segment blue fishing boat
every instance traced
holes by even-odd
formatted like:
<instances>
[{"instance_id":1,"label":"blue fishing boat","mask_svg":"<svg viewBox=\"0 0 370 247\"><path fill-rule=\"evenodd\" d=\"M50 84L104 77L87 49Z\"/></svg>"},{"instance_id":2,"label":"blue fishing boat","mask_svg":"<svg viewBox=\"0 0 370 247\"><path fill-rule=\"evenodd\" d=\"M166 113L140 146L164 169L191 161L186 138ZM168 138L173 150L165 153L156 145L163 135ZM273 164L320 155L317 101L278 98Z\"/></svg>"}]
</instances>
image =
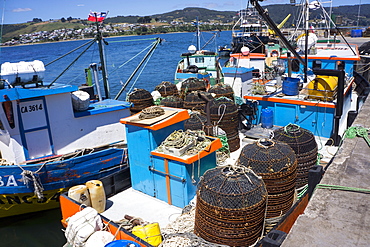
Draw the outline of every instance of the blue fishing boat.
<instances>
[{"instance_id":1,"label":"blue fishing boat","mask_svg":"<svg viewBox=\"0 0 370 247\"><path fill-rule=\"evenodd\" d=\"M197 30L196 34L197 38L197 46L193 45L189 45L188 52L181 54L181 59L178 63L175 73L174 83L181 87L181 83L185 80L189 78L193 78L202 79L206 80L210 85L213 85L221 81L222 81L223 76L221 71L221 67L219 63L219 58L218 53L213 51L207 50L203 50L200 44L200 36L199 25L198 21L196 22ZM216 33L211 39L215 38Z\"/></svg>"},{"instance_id":2,"label":"blue fishing boat","mask_svg":"<svg viewBox=\"0 0 370 247\"><path fill-rule=\"evenodd\" d=\"M84 45L91 45L98 42L100 53L100 62L105 90L100 90L98 64L92 63L86 71L91 76L88 84L81 87L53 82L47 83L43 81L44 75L47 71L43 62L38 60L32 61L13 63L6 62L1 65L0 102L0 155L1 159L0 172L0 218L55 208L59 207L59 195L73 186L90 180L99 179L127 169L126 140L125 129L123 125L119 123L119 119L130 115L130 103L111 98L105 70L105 65L102 53L103 43L100 31L95 39L89 41ZM95 85L92 85L92 76L95 80Z\"/></svg>"}]
</instances>

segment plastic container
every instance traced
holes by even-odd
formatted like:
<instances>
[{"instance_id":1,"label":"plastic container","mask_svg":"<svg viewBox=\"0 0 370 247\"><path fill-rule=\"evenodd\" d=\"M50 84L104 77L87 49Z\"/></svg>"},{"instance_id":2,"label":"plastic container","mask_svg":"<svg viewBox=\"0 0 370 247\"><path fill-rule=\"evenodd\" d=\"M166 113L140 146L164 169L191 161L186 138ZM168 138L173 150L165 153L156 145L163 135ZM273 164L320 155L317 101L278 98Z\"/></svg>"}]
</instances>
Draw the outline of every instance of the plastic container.
<instances>
[{"instance_id":1,"label":"plastic container","mask_svg":"<svg viewBox=\"0 0 370 247\"><path fill-rule=\"evenodd\" d=\"M362 29L354 29L352 30L351 31L351 37L362 37Z\"/></svg>"},{"instance_id":2,"label":"plastic container","mask_svg":"<svg viewBox=\"0 0 370 247\"><path fill-rule=\"evenodd\" d=\"M261 127L264 128L272 128L273 126L273 110L272 110L268 108L264 108L266 109L262 109L261 116Z\"/></svg>"},{"instance_id":3,"label":"plastic container","mask_svg":"<svg viewBox=\"0 0 370 247\"><path fill-rule=\"evenodd\" d=\"M114 241L113 241L105 245L105 247L141 247L138 243L128 240L116 240Z\"/></svg>"},{"instance_id":4,"label":"plastic container","mask_svg":"<svg viewBox=\"0 0 370 247\"><path fill-rule=\"evenodd\" d=\"M298 78L286 77L283 82L282 87L282 91L285 95L292 96L298 95L299 91L299 85L300 79Z\"/></svg>"}]
</instances>

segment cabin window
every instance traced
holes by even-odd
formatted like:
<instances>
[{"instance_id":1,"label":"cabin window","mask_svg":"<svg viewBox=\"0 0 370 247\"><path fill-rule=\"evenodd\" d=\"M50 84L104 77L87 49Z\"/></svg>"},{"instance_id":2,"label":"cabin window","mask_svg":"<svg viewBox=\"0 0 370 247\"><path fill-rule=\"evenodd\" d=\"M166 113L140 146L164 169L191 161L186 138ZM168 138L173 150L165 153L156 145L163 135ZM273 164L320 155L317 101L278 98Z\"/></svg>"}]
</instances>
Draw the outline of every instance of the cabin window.
<instances>
[{"instance_id":1,"label":"cabin window","mask_svg":"<svg viewBox=\"0 0 370 247\"><path fill-rule=\"evenodd\" d=\"M344 70L345 68L345 62L343 61L337 61L336 64L337 70Z\"/></svg>"},{"instance_id":2,"label":"cabin window","mask_svg":"<svg viewBox=\"0 0 370 247\"><path fill-rule=\"evenodd\" d=\"M292 62L292 71L295 72L299 72L300 66L300 64L298 60L297 59L293 59Z\"/></svg>"},{"instance_id":3,"label":"cabin window","mask_svg":"<svg viewBox=\"0 0 370 247\"><path fill-rule=\"evenodd\" d=\"M204 63L204 58L202 57L196 57L195 60L196 63Z\"/></svg>"},{"instance_id":4,"label":"cabin window","mask_svg":"<svg viewBox=\"0 0 370 247\"><path fill-rule=\"evenodd\" d=\"M313 63L313 67L312 65L313 69L317 68L315 69L321 69L322 67L322 61L318 60L314 60Z\"/></svg>"},{"instance_id":5,"label":"cabin window","mask_svg":"<svg viewBox=\"0 0 370 247\"><path fill-rule=\"evenodd\" d=\"M6 101L2 103L2 106L5 113L6 118L9 124L10 128L15 128L14 114L13 109L12 102L10 101Z\"/></svg>"}]
</instances>

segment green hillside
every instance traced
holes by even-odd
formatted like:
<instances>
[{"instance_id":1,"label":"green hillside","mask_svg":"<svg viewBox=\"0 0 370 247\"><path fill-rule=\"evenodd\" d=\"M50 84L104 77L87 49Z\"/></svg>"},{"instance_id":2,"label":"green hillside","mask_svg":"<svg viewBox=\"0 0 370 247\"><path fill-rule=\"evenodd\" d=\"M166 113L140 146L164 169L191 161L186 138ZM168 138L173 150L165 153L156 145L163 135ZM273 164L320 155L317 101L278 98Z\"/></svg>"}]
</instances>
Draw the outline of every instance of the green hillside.
<instances>
[{"instance_id":1,"label":"green hillside","mask_svg":"<svg viewBox=\"0 0 370 247\"><path fill-rule=\"evenodd\" d=\"M202 8L189 7L181 10L176 10L166 13L143 17L139 16L120 16L108 18L104 21L105 24L126 23L134 24L134 23L157 22L165 23L178 22L185 22L189 23L193 21L198 17L200 22L228 23L231 24L237 20L237 11L219 11ZM2 41L6 41L15 38L19 37L20 34L29 34L41 31L49 31L61 29L77 29L84 28L89 22L85 20L80 20L71 18L71 20L62 20L51 22L44 22L40 21L17 24L4 25L2 31L3 37ZM361 15L358 19L358 5L333 7L333 16L341 16L344 21L345 25L356 26L359 20L359 26L370 26L370 4L363 4L361 7ZM281 22L288 14L292 14L292 16L285 25L286 28L297 22L299 7L288 4L275 4L273 5L264 6L273 20L277 23ZM312 17L318 20L324 18L319 13L319 11L312 11L311 16Z\"/></svg>"}]
</instances>

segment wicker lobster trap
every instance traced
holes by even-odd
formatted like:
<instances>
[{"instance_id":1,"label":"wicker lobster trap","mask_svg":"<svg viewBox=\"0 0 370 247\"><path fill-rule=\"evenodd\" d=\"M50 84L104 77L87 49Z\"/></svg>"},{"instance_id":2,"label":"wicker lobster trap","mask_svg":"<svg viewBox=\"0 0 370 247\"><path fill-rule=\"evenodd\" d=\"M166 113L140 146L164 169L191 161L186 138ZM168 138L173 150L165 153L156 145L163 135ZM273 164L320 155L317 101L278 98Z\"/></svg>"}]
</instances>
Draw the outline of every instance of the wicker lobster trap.
<instances>
[{"instance_id":1,"label":"wicker lobster trap","mask_svg":"<svg viewBox=\"0 0 370 247\"><path fill-rule=\"evenodd\" d=\"M183 108L183 103L184 105L183 98L182 100L179 96L173 95L171 95L166 97L162 99L161 98L160 105L162 105L167 107L182 108Z\"/></svg>"},{"instance_id":2,"label":"wicker lobster trap","mask_svg":"<svg viewBox=\"0 0 370 247\"><path fill-rule=\"evenodd\" d=\"M272 218L284 215L291 207L294 201L295 188L297 172L297 160L293 149L287 144L282 142L263 139L251 144L249 144L243 147L238 162L241 165L251 169L258 175L262 177L264 182L265 182L268 193L268 201L266 218Z\"/></svg>"},{"instance_id":3,"label":"wicker lobster trap","mask_svg":"<svg viewBox=\"0 0 370 247\"><path fill-rule=\"evenodd\" d=\"M159 92L161 95L161 97L165 97L173 95L179 95L178 89L177 89L176 85L168 81L162 81L160 84L155 87L155 90Z\"/></svg>"},{"instance_id":4,"label":"wicker lobster trap","mask_svg":"<svg viewBox=\"0 0 370 247\"><path fill-rule=\"evenodd\" d=\"M229 99L225 97L222 97L215 99L211 102L210 111L210 116L211 120L214 125L218 126L226 132L228 140L229 148L230 152L235 151L240 148L240 142L238 129L239 119L238 112L238 108L234 101Z\"/></svg>"},{"instance_id":5,"label":"wicker lobster trap","mask_svg":"<svg viewBox=\"0 0 370 247\"><path fill-rule=\"evenodd\" d=\"M296 187L300 188L308 183L308 174L310 169L315 165L317 161L318 149L314 136L310 131L300 127L294 124L290 124L286 126L275 130L273 139L287 143L294 151L296 155L297 159L297 176Z\"/></svg>"},{"instance_id":6,"label":"wicker lobster trap","mask_svg":"<svg viewBox=\"0 0 370 247\"><path fill-rule=\"evenodd\" d=\"M149 107L154 105L154 103L152 95L147 90L143 89L139 89L135 88L128 96L128 101L133 104L130 108L131 113L135 113L139 112L145 108Z\"/></svg>"},{"instance_id":7,"label":"wicker lobster trap","mask_svg":"<svg viewBox=\"0 0 370 247\"><path fill-rule=\"evenodd\" d=\"M267 192L263 180L250 170L243 167L236 167L226 166L224 167L218 167L208 170L204 175L198 186L195 219L194 233L197 235L210 242L232 246L248 246L254 243L262 235L267 199Z\"/></svg>"},{"instance_id":8,"label":"wicker lobster trap","mask_svg":"<svg viewBox=\"0 0 370 247\"><path fill-rule=\"evenodd\" d=\"M182 98L185 98L187 94L188 94L194 91L206 91L208 83L206 80L200 79L193 77L191 77L182 82L181 87L180 94Z\"/></svg>"},{"instance_id":9,"label":"wicker lobster trap","mask_svg":"<svg viewBox=\"0 0 370 247\"><path fill-rule=\"evenodd\" d=\"M209 93L213 93L216 94L215 98L224 97L226 97L232 100L234 100L234 94L233 90L231 86L227 84L218 83L211 87L208 91Z\"/></svg>"}]
</instances>

